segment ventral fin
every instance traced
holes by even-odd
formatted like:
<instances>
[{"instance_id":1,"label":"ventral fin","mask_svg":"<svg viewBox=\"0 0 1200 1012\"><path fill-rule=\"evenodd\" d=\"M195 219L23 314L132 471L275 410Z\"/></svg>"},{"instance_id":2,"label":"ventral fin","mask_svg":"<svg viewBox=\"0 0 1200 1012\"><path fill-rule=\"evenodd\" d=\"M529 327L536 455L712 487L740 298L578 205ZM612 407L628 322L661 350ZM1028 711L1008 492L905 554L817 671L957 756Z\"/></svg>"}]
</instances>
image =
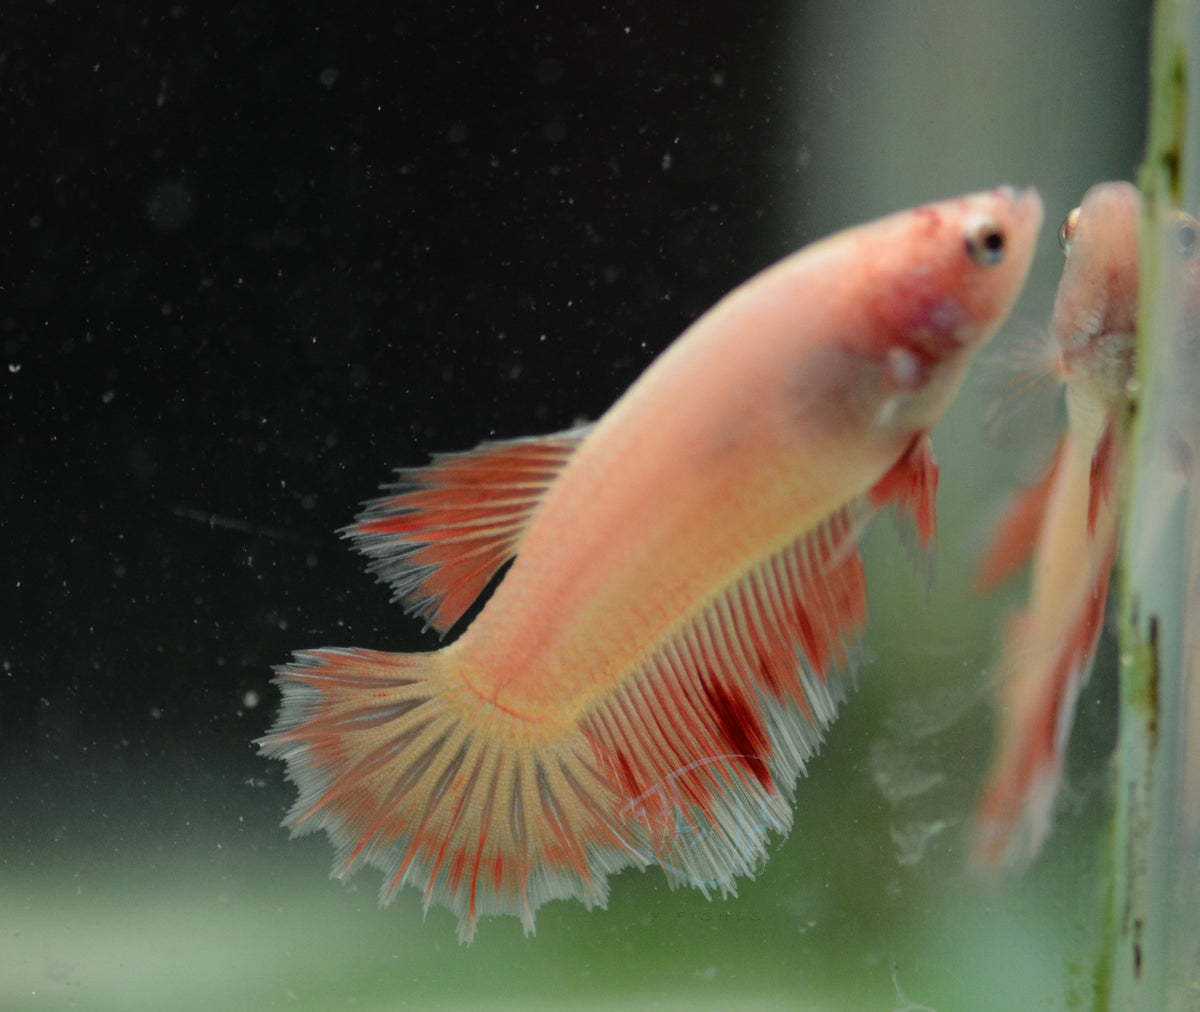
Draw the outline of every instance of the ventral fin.
<instances>
[{"instance_id":1,"label":"ventral fin","mask_svg":"<svg viewBox=\"0 0 1200 1012\"><path fill-rule=\"evenodd\" d=\"M1113 411L1107 418L1093 454L1090 467L1087 527L1089 542L1095 538L1097 518L1105 505L1111 503L1118 464L1117 416Z\"/></svg>"},{"instance_id":2,"label":"ventral fin","mask_svg":"<svg viewBox=\"0 0 1200 1012\"><path fill-rule=\"evenodd\" d=\"M935 504L938 481L938 469L933 457L931 443L927 431L916 435L905 451L892 467L869 491L868 500L872 506L879 507L894 503L900 517L911 516L921 550L928 548L936 530L936 511Z\"/></svg>"},{"instance_id":3,"label":"ventral fin","mask_svg":"<svg viewBox=\"0 0 1200 1012\"><path fill-rule=\"evenodd\" d=\"M1019 492L1008 507L986 551L978 564L975 575L975 588L981 592L990 591L1010 578L1030 559L1037 541L1048 501L1064 456L1065 439L1059 445L1044 474L1038 481Z\"/></svg>"},{"instance_id":4,"label":"ventral fin","mask_svg":"<svg viewBox=\"0 0 1200 1012\"><path fill-rule=\"evenodd\" d=\"M738 579L661 644L629 674L591 702L580 721L600 764L627 800L618 817L631 840L644 839L671 882L733 893L735 877L754 874L765 857L769 832L785 833L791 824L790 802L796 777L817 750L848 689L854 661L854 649L867 620L865 578L855 539L862 529L863 503L841 509L805 536Z\"/></svg>"},{"instance_id":5,"label":"ventral fin","mask_svg":"<svg viewBox=\"0 0 1200 1012\"><path fill-rule=\"evenodd\" d=\"M387 487L389 494L366 503L363 512L342 533L355 543L355 547L373 560L368 568L393 588L393 597L443 635L469 608L500 568L515 556L534 509L591 427L584 426L551 435L485 443L471 451L438 455L425 467L398 470L398 481Z\"/></svg>"}]
</instances>

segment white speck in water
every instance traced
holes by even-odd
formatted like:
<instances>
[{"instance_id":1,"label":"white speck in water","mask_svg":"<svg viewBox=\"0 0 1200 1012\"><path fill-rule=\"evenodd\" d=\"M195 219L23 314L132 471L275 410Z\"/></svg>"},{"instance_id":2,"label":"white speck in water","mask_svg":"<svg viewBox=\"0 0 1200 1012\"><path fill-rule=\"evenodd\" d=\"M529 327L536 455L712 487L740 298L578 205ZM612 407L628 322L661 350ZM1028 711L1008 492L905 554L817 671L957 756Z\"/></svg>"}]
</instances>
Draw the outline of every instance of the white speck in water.
<instances>
[{"instance_id":1,"label":"white speck in water","mask_svg":"<svg viewBox=\"0 0 1200 1012\"><path fill-rule=\"evenodd\" d=\"M252 709L256 708L260 701L260 697L257 691L252 689L245 692L242 698L243 706L247 709Z\"/></svg>"},{"instance_id":2,"label":"white speck in water","mask_svg":"<svg viewBox=\"0 0 1200 1012\"><path fill-rule=\"evenodd\" d=\"M890 836L896 848L896 860L902 867L911 867L920 863L930 842L948 827L948 823L942 819L929 822L910 821L903 826L891 825Z\"/></svg>"},{"instance_id":3,"label":"white speck in water","mask_svg":"<svg viewBox=\"0 0 1200 1012\"><path fill-rule=\"evenodd\" d=\"M11 374L15 374L20 372L22 367L20 363L13 362L8 364L8 369Z\"/></svg>"},{"instance_id":4,"label":"white speck in water","mask_svg":"<svg viewBox=\"0 0 1200 1012\"><path fill-rule=\"evenodd\" d=\"M875 786L889 803L895 806L909 799L926 793L944 782L944 775L936 770L924 769L913 751L894 739L885 737L874 741L868 753L868 764Z\"/></svg>"},{"instance_id":5,"label":"white speck in water","mask_svg":"<svg viewBox=\"0 0 1200 1012\"><path fill-rule=\"evenodd\" d=\"M661 165L662 169L665 171L670 169L672 162L672 158L670 153L665 153L662 158Z\"/></svg>"},{"instance_id":6,"label":"white speck in water","mask_svg":"<svg viewBox=\"0 0 1200 1012\"><path fill-rule=\"evenodd\" d=\"M114 390L110 389L104 392L101 397L102 403L106 405L111 404L116 395Z\"/></svg>"}]
</instances>

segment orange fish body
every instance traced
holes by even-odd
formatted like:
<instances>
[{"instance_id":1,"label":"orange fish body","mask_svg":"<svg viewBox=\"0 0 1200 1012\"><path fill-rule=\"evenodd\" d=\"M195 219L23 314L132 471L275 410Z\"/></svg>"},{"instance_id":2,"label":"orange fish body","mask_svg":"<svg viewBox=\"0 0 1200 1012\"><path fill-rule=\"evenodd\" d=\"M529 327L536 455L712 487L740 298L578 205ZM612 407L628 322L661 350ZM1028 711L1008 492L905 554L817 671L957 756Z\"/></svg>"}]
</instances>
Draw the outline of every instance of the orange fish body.
<instances>
[{"instance_id":1,"label":"orange fish body","mask_svg":"<svg viewBox=\"0 0 1200 1012\"><path fill-rule=\"evenodd\" d=\"M1138 291L1137 246L1138 194L1131 184L1120 182L1095 185L1062 227L1066 262L1055 301L1051 328L1057 343L1057 371L1066 388L1068 427L1044 479L1017 499L981 569L985 587L1014 571L1032 554L1031 598L1027 607L1013 620L997 667L997 747L975 822L974 858L981 867L994 870L1028 861L1036 854L1048 831L1077 696L1089 674L1104 616L1107 591L1117 545L1116 497L1125 450L1119 419L1133 365Z\"/></svg>"},{"instance_id":2,"label":"orange fish body","mask_svg":"<svg viewBox=\"0 0 1200 1012\"><path fill-rule=\"evenodd\" d=\"M603 905L609 872L657 862L672 882L731 892L736 874L751 874L765 857L765 835L789 829L793 785L845 693L849 654L865 623L865 583L855 541L870 514L888 502L912 514L923 544L933 535L936 479L927 433L952 398L971 356L1005 318L1027 274L1042 213L1038 195L1005 187L893 215L819 242L747 281L691 326L596 424L552 436L490 444L405 472L390 494L371 503L348 532L403 603L444 634L505 563L513 563L490 599L458 639L436 652L404 655L337 649L304 652L278 672L284 707L262 750L284 760L301 793L286 822L296 833L326 828L338 850L337 875L368 862L384 870L383 900L410 882L460 917L460 939L471 939L478 916L516 914L530 932L538 905L565 896Z\"/></svg>"}]
</instances>

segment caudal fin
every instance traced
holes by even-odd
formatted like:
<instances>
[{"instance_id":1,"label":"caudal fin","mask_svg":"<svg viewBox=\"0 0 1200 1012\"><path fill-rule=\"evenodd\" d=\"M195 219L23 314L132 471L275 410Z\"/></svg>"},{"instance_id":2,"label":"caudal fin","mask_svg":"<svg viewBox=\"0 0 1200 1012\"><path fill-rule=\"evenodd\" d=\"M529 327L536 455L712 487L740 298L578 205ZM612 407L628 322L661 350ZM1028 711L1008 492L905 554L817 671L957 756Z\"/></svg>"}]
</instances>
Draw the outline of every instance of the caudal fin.
<instances>
[{"instance_id":1,"label":"caudal fin","mask_svg":"<svg viewBox=\"0 0 1200 1012\"><path fill-rule=\"evenodd\" d=\"M606 904L608 872L649 861L614 827L618 807L606 778L595 769L589 745L578 731L554 734L501 710L472 691L447 662L446 651L404 655L345 649L325 649L297 654L292 663L277 670L284 703L275 728L259 742L265 755L284 760L300 794L284 823L297 835L325 829L338 851L333 875L344 878L365 863L384 871L380 902L389 903L403 884L422 889L426 907L443 904L458 914L460 941L471 941L480 915L518 915L527 934L532 932L536 907L552 899L574 897L590 906Z\"/></svg>"},{"instance_id":2,"label":"caudal fin","mask_svg":"<svg viewBox=\"0 0 1200 1012\"><path fill-rule=\"evenodd\" d=\"M999 740L975 819L972 860L976 868L992 874L1024 866L1036 856L1050 830L1052 811L1057 798L1076 701L1089 676L1104 616L1112 553L1111 547L1093 582L1049 651L1030 634L1035 624L1029 613L1018 617L1011 625L1000 669L1003 680L998 699Z\"/></svg>"}]
</instances>

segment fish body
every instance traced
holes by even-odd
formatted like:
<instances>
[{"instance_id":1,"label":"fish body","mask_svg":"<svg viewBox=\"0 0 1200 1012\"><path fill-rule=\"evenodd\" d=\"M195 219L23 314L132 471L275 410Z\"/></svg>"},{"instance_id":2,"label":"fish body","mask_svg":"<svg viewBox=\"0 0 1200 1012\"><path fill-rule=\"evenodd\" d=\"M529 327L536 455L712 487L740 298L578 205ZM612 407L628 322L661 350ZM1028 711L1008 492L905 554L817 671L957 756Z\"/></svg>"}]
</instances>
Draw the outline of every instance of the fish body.
<instances>
[{"instance_id":1,"label":"fish body","mask_svg":"<svg viewBox=\"0 0 1200 1012\"><path fill-rule=\"evenodd\" d=\"M536 907L555 897L605 903L608 873L658 863L670 881L729 892L764 859L766 834L790 828L793 785L846 693L852 650L866 620L865 580L855 541L871 515L887 503L911 514L923 545L933 537L936 477L927 434L955 394L971 356L1007 315L1027 275L1042 214L1037 193L1004 187L891 215L820 241L750 279L691 326L596 424L550 436L494 443L408 471L346 531L404 605L445 634L506 562L513 564L467 629L445 648L417 655L330 648L300 653L277 673L284 707L262 750L285 761L300 794L285 823L296 833L324 828L337 847L339 876L366 862L384 870L383 901L408 882L458 914L460 939L471 939L479 916L513 914L532 932Z\"/></svg>"},{"instance_id":2,"label":"fish body","mask_svg":"<svg viewBox=\"0 0 1200 1012\"><path fill-rule=\"evenodd\" d=\"M973 858L981 868L996 871L1032 860L1048 833L1076 700L1089 675L1103 621L1118 532L1116 499L1126 449L1120 418L1133 368L1138 293L1138 193L1131 184L1118 182L1094 185L1064 223L1062 236L1066 260L1055 301L1051 326L1056 349L1055 369L1065 389L1068 424L1043 480L1016 498L981 567L983 586L994 584L1031 558L1031 590L1028 605L1012 620L996 669L997 744L975 822Z\"/></svg>"}]
</instances>

